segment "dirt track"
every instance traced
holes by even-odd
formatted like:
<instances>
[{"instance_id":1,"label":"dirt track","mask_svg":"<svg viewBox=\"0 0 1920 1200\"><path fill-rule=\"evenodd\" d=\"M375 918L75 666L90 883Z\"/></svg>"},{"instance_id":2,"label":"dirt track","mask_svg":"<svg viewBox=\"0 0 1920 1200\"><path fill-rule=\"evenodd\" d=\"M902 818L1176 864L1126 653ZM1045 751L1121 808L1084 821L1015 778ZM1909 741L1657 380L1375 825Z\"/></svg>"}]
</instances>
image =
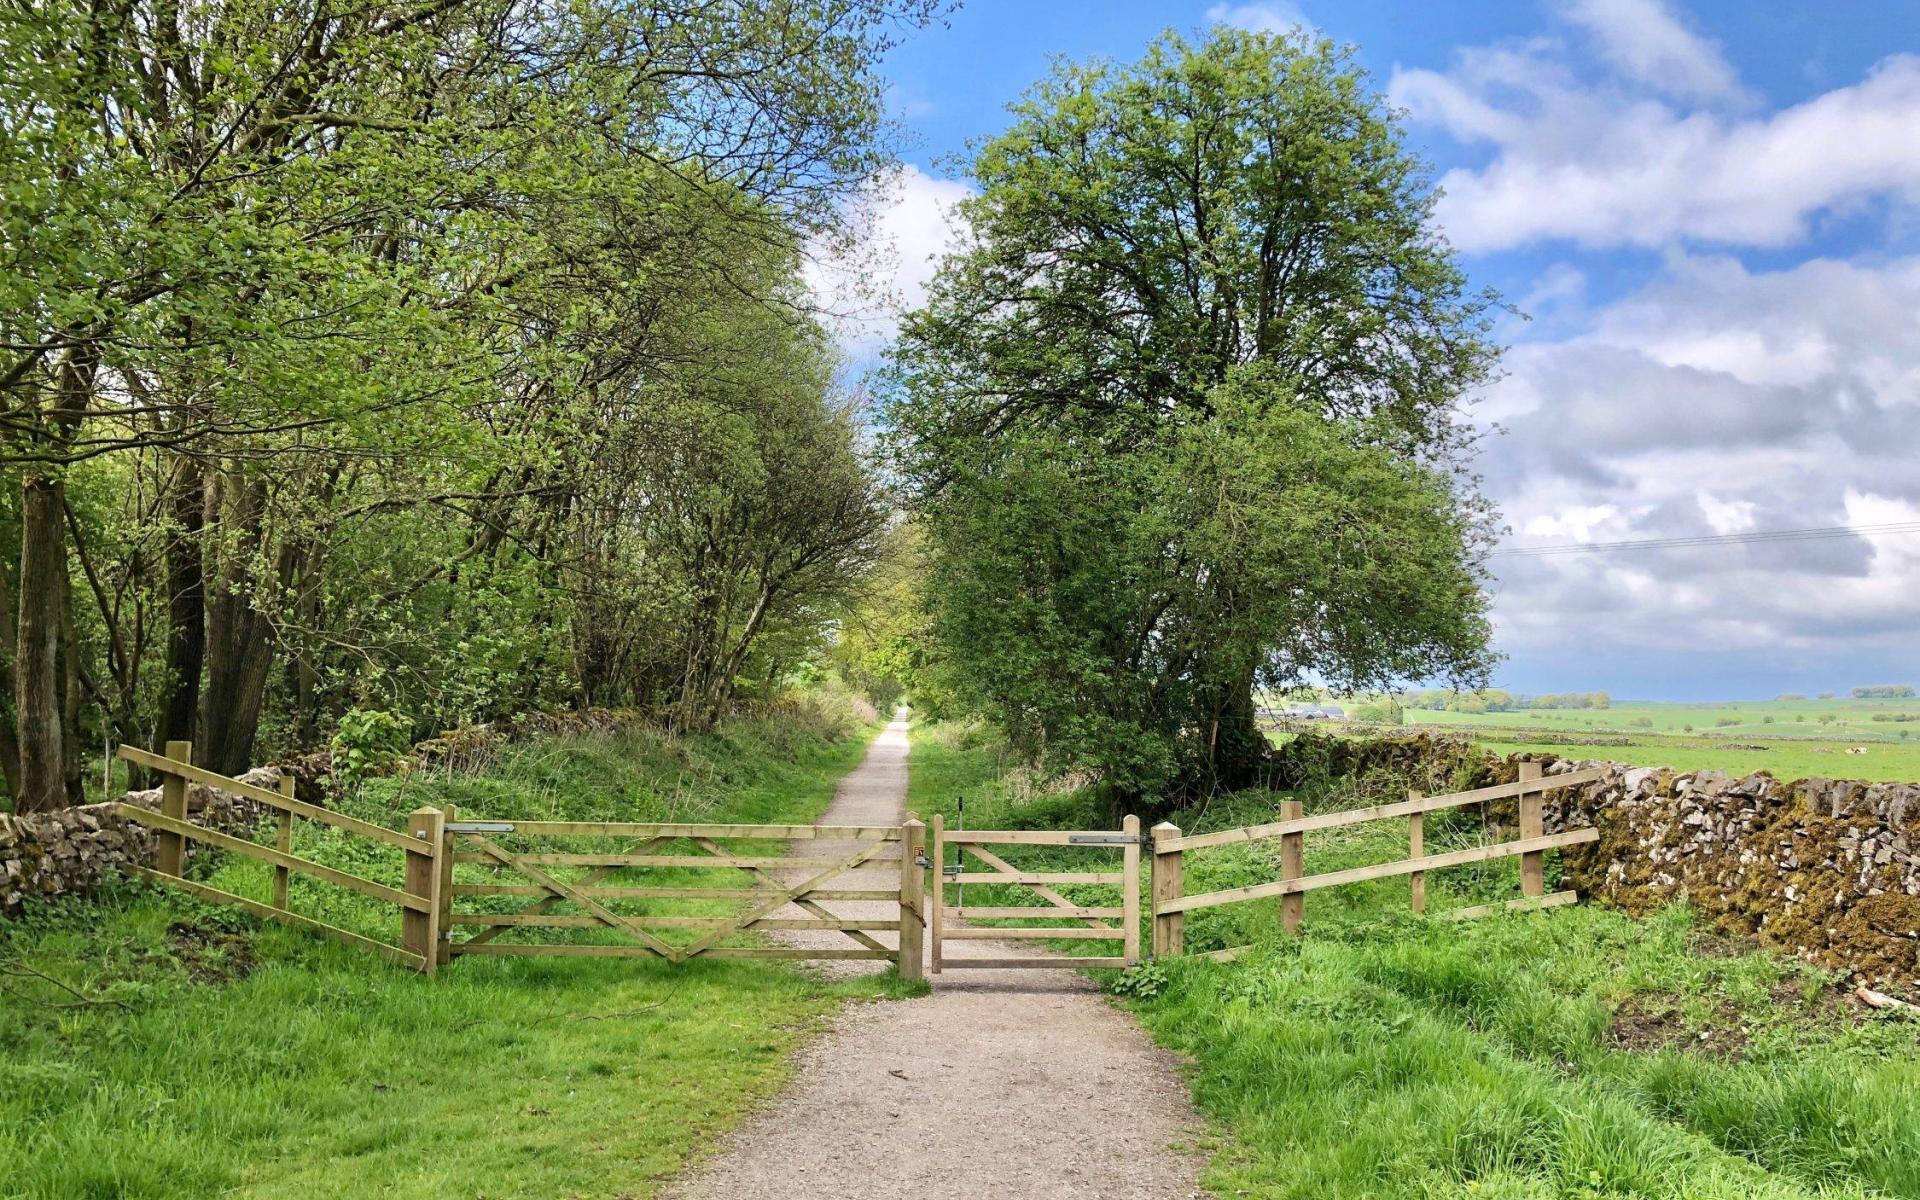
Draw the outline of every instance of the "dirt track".
<instances>
[{"instance_id":1,"label":"dirt track","mask_svg":"<svg viewBox=\"0 0 1920 1200\"><path fill-rule=\"evenodd\" d=\"M903 1193L1030 1200L1160 1200L1198 1196L1199 1157L1190 1146L1203 1124L1192 1111L1175 1062L1077 972L1050 970L968 970L935 976L932 996L853 1008L801 1055L797 1076L781 1097L729 1136L710 1159L663 1193L678 1200L892 1200ZM823 824L887 824L898 820L906 787L907 723L897 718L877 739L862 764L842 781ZM826 905L838 915L894 915L890 903L839 902ZM893 877L890 865L858 880L853 872L834 887L874 887ZM1002 943L972 943L969 956L1003 956L1024 952ZM822 937L827 945L847 945L841 934L793 934L787 940ZM807 853L836 851L821 841Z\"/></svg>"}]
</instances>

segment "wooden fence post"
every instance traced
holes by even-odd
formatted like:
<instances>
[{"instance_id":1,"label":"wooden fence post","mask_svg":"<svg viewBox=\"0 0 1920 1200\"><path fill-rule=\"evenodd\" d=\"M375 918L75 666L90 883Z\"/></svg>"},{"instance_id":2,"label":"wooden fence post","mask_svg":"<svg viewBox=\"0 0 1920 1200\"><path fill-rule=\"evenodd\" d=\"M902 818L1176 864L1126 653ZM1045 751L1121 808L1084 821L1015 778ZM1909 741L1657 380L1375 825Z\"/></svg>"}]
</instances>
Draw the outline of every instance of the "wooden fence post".
<instances>
[{"instance_id":1,"label":"wooden fence post","mask_svg":"<svg viewBox=\"0 0 1920 1200\"><path fill-rule=\"evenodd\" d=\"M1544 836L1544 790L1527 790L1519 796L1519 837L1524 840ZM1521 883L1523 895L1529 897L1543 897L1545 892L1544 875L1544 850L1523 853L1521 860ZM1543 769L1539 762L1527 761L1519 764L1519 780L1524 781L1541 779Z\"/></svg>"},{"instance_id":2,"label":"wooden fence post","mask_svg":"<svg viewBox=\"0 0 1920 1200\"><path fill-rule=\"evenodd\" d=\"M917 819L909 819L902 826L900 877L900 924L898 946L898 973L903 980L922 980L925 975L923 962L924 878L918 860L924 852L926 825Z\"/></svg>"},{"instance_id":3,"label":"wooden fence post","mask_svg":"<svg viewBox=\"0 0 1920 1200\"><path fill-rule=\"evenodd\" d=\"M274 907L284 910L288 907L290 869L283 864L275 866L272 896ZM283 809L277 811L276 848L284 854L290 854L292 849L292 826L293 816L290 811ZM295 780L292 772L282 767L277 783L277 790L282 797L293 798L295 789Z\"/></svg>"},{"instance_id":4,"label":"wooden fence post","mask_svg":"<svg viewBox=\"0 0 1920 1200\"><path fill-rule=\"evenodd\" d=\"M929 961L931 974L940 974L942 966L942 937L944 918L944 815L937 812L932 816L930 854L932 877L932 899L928 914L929 936Z\"/></svg>"},{"instance_id":5,"label":"wooden fence post","mask_svg":"<svg viewBox=\"0 0 1920 1200\"><path fill-rule=\"evenodd\" d=\"M440 851L443 841L445 818L440 809L424 806L410 814L407 832L419 845L408 847L405 871L405 892L428 902L424 909L403 909L403 949L420 956L422 973L431 976L436 972L438 961Z\"/></svg>"},{"instance_id":6,"label":"wooden fence post","mask_svg":"<svg viewBox=\"0 0 1920 1200\"><path fill-rule=\"evenodd\" d=\"M1281 879L1296 880L1304 876L1304 833L1295 832L1281 835ZM1289 934L1297 933L1302 922L1304 894L1300 892L1283 894L1281 901L1283 930ZM1296 799L1282 802L1281 819L1288 821L1299 820L1304 814L1303 804Z\"/></svg>"},{"instance_id":7,"label":"wooden fence post","mask_svg":"<svg viewBox=\"0 0 1920 1200\"><path fill-rule=\"evenodd\" d=\"M1424 856L1424 814L1416 812L1409 815L1409 859L1417 859ZM1411 905L1412 911L1416 914L1424 913L1426 909L1425 876L1423 870L1410 873ZM1409 789L1406 799L1413 801L1423 798L1421 791Z\"/></svg>"},{"instance_id":8,"label":"wooden fence post","mask_svg":"<svg viewBox=\"0 0 1920 1200\"><path fill-rule=\"evenodd\" d=\"M1155 959L1180 956L1184 950L1184 912L1162 912L1162 905L1183 896L1183 852L1179 850L1162 850L1162 845L1182 835L1178 826L1162 821L1150 830L1156 846L1151 866L1153 935L1152 940L1152 954Z\"/></svg>"},{"instance_id":9,"label":"wooden fence post","mask_svg":"<svg viewBox=\"0 0 1920 1200\"><path fill-rule=\"evenodd\" d=\"M183 872L185 853L185 837L180 833L161 830L156 836L155 871L179 878ZM161 815L180 821L187 821L187 781L178 775L168 774L162 777ZM173 740L166 743L165 758L190 765L192 756L192 742L183 740Z\"/></svg>"},{"instance_id":10,"label":"wooden fence post","mask_svg":"<svg viewBox=\"0 0 1920 1200\"><path fill-rule=\"evenodd\" d=\"M1123 820L1122 833L1131 839L1123 849L1123 895L1122 900L1123 918L1123 956L1126 966L1131 967L1138 963L1140 956L1140 905L1139 872L1141 858L1140 821L1137 815L1129 814Z\"/></svg>"},{"instance_id":11,"label":"wooden fence post","mask_svg":"<svg viewBox=\"0 0 1920 1200\"><path fill-rule=\"evenodd\" d=\"M453 859L455 834L448 828L456 819L457 806L450 804L442 806L441 835L437 860L438 868L437 894L438 898L435 960L438 966L447 966L451 959L451 940L448 935L452 927L451 919L454 896L453 887L454 864Z\"/></svg>"}]
</instances>

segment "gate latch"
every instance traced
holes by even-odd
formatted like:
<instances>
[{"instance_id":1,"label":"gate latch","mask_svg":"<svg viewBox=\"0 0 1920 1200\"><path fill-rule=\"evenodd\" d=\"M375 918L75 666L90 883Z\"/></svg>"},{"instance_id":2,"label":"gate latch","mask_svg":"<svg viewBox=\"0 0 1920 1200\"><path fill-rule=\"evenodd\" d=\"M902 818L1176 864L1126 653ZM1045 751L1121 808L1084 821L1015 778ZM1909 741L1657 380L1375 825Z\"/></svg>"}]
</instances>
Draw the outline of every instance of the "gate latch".
<instances>
[{"instance_id":1,"label":"gate latch","mask_svg":"<svg viewBox=\"0 0 1920 1200\"><path fill-rule=\"evenodd\" d=\"M1146 837L1121 833L1086 833L1068 835L1068 845L1150 845L1152 840Z\"/></svg>"}]
</instances>

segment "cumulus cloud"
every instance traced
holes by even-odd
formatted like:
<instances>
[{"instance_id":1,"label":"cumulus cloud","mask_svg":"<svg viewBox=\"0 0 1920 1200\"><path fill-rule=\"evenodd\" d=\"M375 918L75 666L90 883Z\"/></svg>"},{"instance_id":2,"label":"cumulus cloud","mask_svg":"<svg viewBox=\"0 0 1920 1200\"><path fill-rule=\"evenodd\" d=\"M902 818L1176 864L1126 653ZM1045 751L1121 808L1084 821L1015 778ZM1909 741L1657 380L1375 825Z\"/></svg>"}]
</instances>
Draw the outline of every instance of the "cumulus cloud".
<instances>
[{"instance_id":1,"label":"cumulus cloud","mask_svg":"<svg viewBox=\"0 0 1920 1200\"><path fill-rule=\"evenodd\" d=\"M1920 520L1920 478L1910 463L1920 442L1920 258L1871 263L1816 260L1778 271L1754 271L1729 258L1678 256L1645 288L1592 312L1573 336L1517 347L1487 406L1506 432L1488 439L1481 465L1520 546ZM1494 558L1500 643L1518 664L1566 663L1563 687L1582 670L1604 680L1634 668L1648 691L1662 666L1715 669L1788 688L1797 677L1836 686L1877 664L1920 668L1920 535L1867 535L1821 540L1534 558Z\"/></svg>"},{"instance_id":2,"label":"cumulus cloud","mask_svg":"<svg viewBox=\"0 0 1920 1200\"><path fill-rule=\"evenodd\" d=\"M804 273L808 286L844 349L855 359L872 357L894 334L900 314L921 304L942 256L953 247L961 229L955 206L973 192L965 182L929 175L911 164L881 176L857 202L850 221L850 234L838 244L811 246Z\"/></svg>"},{"instance_id":3,"label":"cumulus cloud","mask_svg":"<svg viewBox=\"0 0 1920 1200\"><path fill-rule=\"evenodd\" d=\"M1448 70L1401 69L1391 78L1390 95L1417 122L1492 153L1485 164L1446 171L1437 218L1455 244L1469 251L1499 250L1562 238L1586 247L1667 246L1688 241L1729 246L1782 247L1803 239L1821 214L1854 212L1873 202L1920 205L1920 59L1905 53L1885 58L1862 79L1776 112L1748 116L1715 102L1739 99L1738 83L1719 53L1647 0L1575 0L1563 10L1597 39L1608 70L1598 79L1563 39L1541 38L1462 51ZM1647 25L1631 18L1653 12Z\"/></svg>"},{"instance_id":4,"label":"cumulus cloud","mask_svg":"<svg viewBox=\"0 0 1920 1200\"><path fill-rule=\"evenodd\" d=\"M1602 58L1624 77L1682 99L1746 101L1747 95L1716 44L1688 29L1662 0L1569 0L1562 8L1567 19L1592 35Z\"/></svg>"}]
</instances>

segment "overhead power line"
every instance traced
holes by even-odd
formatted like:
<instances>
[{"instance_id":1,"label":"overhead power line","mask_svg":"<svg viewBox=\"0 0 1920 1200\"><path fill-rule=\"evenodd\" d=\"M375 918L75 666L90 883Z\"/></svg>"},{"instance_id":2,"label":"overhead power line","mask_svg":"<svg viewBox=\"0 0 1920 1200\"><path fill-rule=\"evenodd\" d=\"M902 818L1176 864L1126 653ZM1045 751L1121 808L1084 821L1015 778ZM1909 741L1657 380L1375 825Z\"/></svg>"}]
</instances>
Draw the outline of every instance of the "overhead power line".
<instances>
[{"instance_id":1,"label":"overhead power line","mask_svg":"<svg viewBox=\"0 0 1920 1200\"><path fill-rule=\"evenodd\" d=\"M1823 540L1842 537L1896 535L1920 533L1920 521L1905 521L1882 524L1803 528L1799 529L1743 531L1734 533L1516 547L1491 551L1489 558L1534 558L1614 552Z\"/></svg>"}]
</instances>

